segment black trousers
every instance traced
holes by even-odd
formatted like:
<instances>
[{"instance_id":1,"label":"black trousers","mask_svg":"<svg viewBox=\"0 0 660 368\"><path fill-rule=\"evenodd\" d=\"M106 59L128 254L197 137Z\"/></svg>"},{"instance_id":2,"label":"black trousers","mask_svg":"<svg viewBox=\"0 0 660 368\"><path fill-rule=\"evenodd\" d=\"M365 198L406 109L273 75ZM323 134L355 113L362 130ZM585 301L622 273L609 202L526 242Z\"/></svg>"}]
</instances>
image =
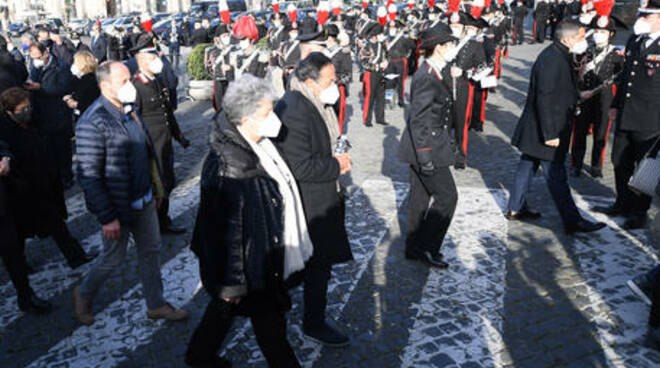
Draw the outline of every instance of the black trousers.
<instances>
[{"instance_id":1,"label":"black trousers","mask_svg":"<svg viewBox=\"0 0 660 368\"><path fill-rule=\"evenodd\" d=\"M407 77L408 69L408 60L404 58L392 60L390 64L391 72L400 76L395 80L397 93L398 94L399 104L403 104L405 101L405 81Z\"/></svg>"},{"instance_id":2,"label":"black trousers","mask_svg":"<svg viewBox=\"0 0 660 368\"><path fill-rule=\"evenodd\" d=\"M616 133L612 153L612 161L614 166L615 182L615 186L617 194L615 205L624 208L629 215L645 215L649 208L651 203L651 197L643 194L638 194L630 190L628 186L628 181L633 174L636 166L653 145L658 136L651 136L637 132L622 131L618 130Z\"/></svg>"},{"instance_id":3,"label":"black trousers","mask_svg":"<svg viewBox=\"0 0 660 368\"><path fill-rule=\"evenodd\" d=\"M222 100L225 92L228 86L228 80L214 80L213 87L213 106L216 112L222 110Z\"/></svg>"},{"instance_id":4,"label":"black trousers","mask_svg":"<svg viewBox=\"0 0 660 368\"><path fill-rule=\"evenodd\" d=\"M73 149L71 138L73 136L68 132L61 133L44 133L48 150L53 157L57 165L61 180L63 184L67 184L73 181L72 161Z\"/></svg>"},{"instance_id":5,"label":"black trousers","mask_svg":"<svg viewBox=\"0 0 660 368\"><path fill-rule=\"evenodd\" d=\"M514 23L513 26L513 41L518 44L523 43L524 41L524 17L523 20L519 22Z\"/></svg>"},{"instance_id":6,"label":"black trousers","mask_svg":"<svg viewBox=\"0 0 660 368\"><path fill-rule=\"evenodd\" d=\"M328 283L331 276L331 269L332 265L322 260L312 258L307 264L305 269L304 288L304 304L303 323L306 329L321 326L325 323L325 315L327 304L327 295Z\"/></svg>"},{"instance_id":7,"label":"black trousers","mask_svg":"<svg viewBox=\"0 0 660 368\"><path fill-rule=\"evenodd\" d=\"M591 158L591 166L597 168L602 168L604 161L605 151L610 125L610 121L608 115L608 111L604 109L599 98L595 98L581 105L581 113L574 118L573 133L573 140L571 148L571 166L581 168L583 163L586 152L586 142L590 127L593 127L593 144ZM605 106L609 106L608 102Z\"/></svg>"},{"instance_id":8,"label":"black trousers","mask_svg":"<svg viewBox=\"0 0 660 368\"><path fill-rule=\"evenodd\" d=\"M0 257L5 266L19 298L24 297L28 297L31 291L28 278L28 268L25 257L24 246L17 236L16 227L12 219L11 215L0 215Z\"/></svg>"},{"instance_id":9,"label":"black trousers","mask_svg":"<svg viewBox=\"0 0 660 368\"><path fill-rule=\"evenodd\" d=\"M450 169L446 167L437 168L432 176L423 176L415 166L410 168L410 186L409 207L407 221L407 228L406 251L428 251L435 255L439 252L455 211L458 198L456 186Z\"/></svg>"},{"instance_id":10,"label":"black trousers","mask_svg":"<svg viewBox=\"0 0 660 368\"><path fill-rule=\"evenodd\" d=\"M464 81L457 80L456 93L455 109L454 130L456 142L458 147L457 160L461 162L465 162L467 153L468 143L468 131L470 124L470 119L472 111L474 88L470 82L463 80Z\"/></svg>"},{"instance_id":11,"label":"black trousers","mask_svg":"<svg viewBox=\"0 0 660 368\"><path fill-rule=\"evenodd\" d=\"M547 19L544 17L537 17L538 18L535 18L534 28L535 26L534 33L535 31L534 36L535 37L534 41L537 42L543 43L544 42L546 37L546 33Z\"/></svg>"},{"instance_id":12,"label":"black trousers","mask_svg":"<svg viewBox=\"0 0 660 368\"><path fill-rule=\"evenodd\" d=\"M186 354L188 358L198 362L204 362L211 361L216 356L230 329L236 316L245 315L249 317L259 346L270 367L294 368L301 367L287 339L286 332L286 321L284 313L272 307L272 303L266 298L259 298L247 297L236 305L224 301L218 298L214 298L209 302L201 321L193 333Z\"/></svg>"},{"instance_id":13,"label":"black trousers","mask_svg":"<svg viewBox=\"0 0 660 368\"><path fill-rule=\"evenodd\" d=\"M363 109L363 123L367 125L371 123L373 113L375 108L376 122L385 122L384 113L384 104L385 94L384 77L382 73L370 71L365 71L363 75L363 94L364 98Z\"/></svg>"},{"instance_id":14,"label":"black trousers","mask_svg":"<svg viewBox=\"0 0 660 368\"><path fill-rule=\"evenodd\" d=\"M652 299L651 297L652 304L650 314L649 323L652 328L660 328L660 277L655 277L653 280Z\"/></svg>"},{"instance_id":15,"label":"black trousers","mask_svg":"<svg viewBox=\"0 0 660 368\"><path fill-rule=\"evenodd\" d=\"M485 121L485 110L486 102L488 95L488 90L475 86L474 88L471 119L470 128L477 131L482 131Z\"/></svg>"}]
</instances>

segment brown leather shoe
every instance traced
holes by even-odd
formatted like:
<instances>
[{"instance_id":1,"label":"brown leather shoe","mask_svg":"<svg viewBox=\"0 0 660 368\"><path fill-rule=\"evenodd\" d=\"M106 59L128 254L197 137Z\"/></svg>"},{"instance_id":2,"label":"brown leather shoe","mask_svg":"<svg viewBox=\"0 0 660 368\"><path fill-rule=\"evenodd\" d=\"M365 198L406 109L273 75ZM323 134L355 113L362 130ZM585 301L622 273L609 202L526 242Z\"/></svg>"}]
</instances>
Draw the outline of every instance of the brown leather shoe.
<instances>
[{"instance_id":1,"label":"brown leather shoe","mask_svg":"<svg viewBox=\"0 0 660 368\"><path fill-rule=\"evenodd\" d=\"M168 303L161 307L147 311L147 317L154 320L161 319L165 319L169 321L179 321L188 318L189 314L188 312L182 309L176 308Z\"/></svg>"},{"instance_id":2,"label":"brown leather shoe","mask_svg":"<svg viewBox=\"0 0 660 368\"><path fill-rule=\"evenodd\" d=\"M73 297L74 313L76 317L80 323L87 326L91 326L95 321L92 311L92 305L91 301L86 299L80 295L79 290L79 286L75 286L73 293Z\"/></svg>"}]
</instances>

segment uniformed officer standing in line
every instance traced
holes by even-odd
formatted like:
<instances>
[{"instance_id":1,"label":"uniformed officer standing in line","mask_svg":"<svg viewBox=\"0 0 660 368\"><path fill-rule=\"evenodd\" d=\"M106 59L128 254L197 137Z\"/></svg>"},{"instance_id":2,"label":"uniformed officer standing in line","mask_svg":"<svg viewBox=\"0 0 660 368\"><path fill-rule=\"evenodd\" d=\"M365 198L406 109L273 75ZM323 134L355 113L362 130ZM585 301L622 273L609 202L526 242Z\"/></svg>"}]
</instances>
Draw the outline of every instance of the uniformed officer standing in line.
<instances>
[{"instance_id":1,"label":"uniformed officer standing in line","mask_svg":"<svg viewBox=\"0 0 660 368\"><path fill-rule=\"evenodd\" d=\"M301 59L300 41L298 40L299 32L297 25L294 23L286 26L286 31L288 34L289 39L285 41L281 42L278 54L279 58L279 65L282 69L284 74L285 85L287 85L293 72Z\"/></svg>"},{"instance_id":2,"label":"uniformed officer standing in line","mask_svg":"<svg viewBox=\"0 0 660 368\"><path fill-rule=\"evenodd\" d=\"M133 83L137 91L136 106L142 117L152 141L166 193L158 209L158 214L161 232L179 234L187 232L185 228L174 224L169 216L169 195L175 186L174 161L172 144L173 132L179 132L179 137L175 137L186 148L185 139L181 135L175 120L167 87L156 76L162 72L163 63L150 35L145 34L138 39L138 45L130 51L136 52L135 56L139 70L134 77Z\"/></svg>"},{"instance_id":3,"label":"uniformed officer standing in line","mask_svg":"<svg viewBox=\"0 0 660 368\"><path fill-rule=\"evenodd\" d=\"M285 41L288 36L285 27L285 17L281 12L273 14L272 24L267 33L268 43L270 50L279 50L281 42Z\"/></svg>"},{"instance_id":4,"label":"uniformed officer standing in line","mask_svg":"<svg viewBox=\"0 0 660 368\"><path fill-rule=\"evenodd\" d=\"M448 267L440 250L454 213L458 197L456 186L449 168L455 161L450 132L454 117L452 95L449 87L442 77L442 70L445 66L445 55L451 52L457 40L446 27L437 26L423 31L420 37L421 45L426 58L414 75L411 84L409 113L399 149L400 158L410 165L410 194L407 221L406 258L421 261L432 267L444 268Z\"/></svg>"},{"instance_id":5,"label":"uniformed officer standing in line","mask_svg":"<svg viewBox=\"0 0 660 368\"><path fill-rule=\"evenodd\" d=\"M615 47L610 43L615 33L614 21L606 18L602 21L595 17L589 27L594 30L593 37L596 46L587 52L588 61L578 73L579 77L578 88L584 91L591 90L595 92L591 98L579 104L579 114L574 118L573 141L571 148L571 167L570 172L571 176L579 176L582 170L583 162L586 151L586 140L591 126L593 126L593 142L590 175L595 178L602 178L602 168L604 160L606 144L610 129L611 123L609 116L609 110L615 95L614 76L620 72L623 66L623 58Z\"/></svg>"},{"instance_id":6,"label":"uniformed officer standing in line","mask_svg":"<svg viewBox=\"0 0 660 368\"><path fill-rule=\"evenodd\" d=\"M636 229L644 227L647 221L647 214L651 201L651 197L631 191L627 184L635 168L660 135L660 63L660 0L650 0L639 9L640 17L634 25L635 34L630 37L626 46L624 69L617 81L618 90L610 111L610 118L616 121L616 129L612 154L612 161L614 166L616 197L614 204L608 207L597 207L593 209L611 215L619 215L627 217L623 229Z\"/></svg>"},{"instance_id":7,"label":"uniformed officer standing in line","mask_svg":"<svg viewBox=\"0 0 660 368\"><path fill-rule=\"evenodd\" d=\"M459 39L454 52L455 56L443 71L443 78L450 87L455 104L455 115L453 120L454 135L457 147L456 169L465 169L468 146L468 130L470 125L474 95L474 82L470 78L476 71L486 65L486 57L483 46L472 38L466 31L469 26L473 31L478 20L464 12L459 12L449 17L450 27L453 35Z\"/></svg>"},{"instance_id":8,"label":"uniformed officer standing in line","mask_svg":"<svg viewBox=\"0 0 660 368\"><path fill-rule=\"evenodd\" d=\"M542 43L546 40L546 27L549 20L550 12L550 7L547 0L536 0L536 6L534 14L534 19L533 38L531 43L536 43L534 42Z\"/></svg>"},{"instance_id":9,"label":"uniformed officer standing in line","mask_svg":"<svg viewBox=\"0 0 660 368\"><path fill-rule=\"evenodd\" d=\"M524 41L524 20L527 15L528 11L524 0L517 0L515 4L512 9L513 25L513 40L514 44L521 45Z\"/></svg>"},{"instance_id":10,"label":"uniformed officer standing in line","mask_svg":"<svg viewBox=\"0 0 660 368\"><path fill-rule=\"evenodd\" d=\"M390 21L388 25L388 30L387 53L389 66L388 71L400 76L396 80L396 88L398 95L398 105L405 108L405 82L409 72L408 63L408 57L412 51L416 49L416 42L411 39L409 34L404 33L404 24L398 21Z\"/></svg>"},{"instance_id":11,"label":"uniformed officer standing in line","mask_svg":"<svg viewBox=\"0 0 660 368\"><path fill-rule=\"evenodd\" d=\"M213 104L215 111L220 111L222 99L229 83L234 79L232 67L230 63L230 53L234 50L231 44L231 38L226 25L220 25L215 29L214 46L208 52L208 71L213 77Z\"/></svg>"},{"instance_id":12,"label":"uniformed officer standing in line","mask_svg":"<svg viewBox=\"0 0 660 368\"><path fill-rule=\"evenodd\" d=\"M387 50L385 44L386 36L383 32L383 27L377 23L372 23L366 31L366 39L369 41L359 51L358 58L363 70L362 78L364 102L363 103L363 122L366 127L372 127L371 119L375 108L376 123L382 125L386 125L384 103L385 96L384 73L388 66L387 57Z\"/></svg>"},{"instance_id":13,"label":"uniformed officer standing in line","mask_svg":"<svg viewBox=\"0 0 660 368\"><path fill-rule=\"evenodd\" d=\"M349 47L349 40L348 35L344 32L340 32L337 26L331 24L326 27L327 36L325 54L332 62L335 68L335 73L340 94L340 97L334 107L335 112L337 113L340 133L343 133L343 126L346 116L346 101L350 84L352 80L352 74L353 64L351 56L351 51Z\"/></svg>"}]
</instances>

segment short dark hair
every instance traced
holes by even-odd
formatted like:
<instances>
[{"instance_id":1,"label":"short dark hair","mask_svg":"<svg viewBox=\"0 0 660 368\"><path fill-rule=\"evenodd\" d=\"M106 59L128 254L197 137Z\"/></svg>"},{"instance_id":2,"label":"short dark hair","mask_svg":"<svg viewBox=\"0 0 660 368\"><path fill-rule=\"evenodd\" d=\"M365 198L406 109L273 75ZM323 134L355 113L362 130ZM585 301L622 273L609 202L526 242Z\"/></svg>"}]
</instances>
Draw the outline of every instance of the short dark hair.
<instances>
[{"instance_id":1,"label":"short dark hair","mask_svg":"<svg viewBox=\"0 0 660 368\"><path fill-rule=\"evenodd\" d=\"M314 52L309 54L306 58L299 63L295 70L295 75L298 80L302 82L311 79L317 81L320 75L321 69L327 65L332 63L331 59L330 59L321 52Z\"/></svg>"},{"instance_id":2,"label":"short dark hair","mask_svg":"<svg viewBox=\"0 0 660 368\"><path fill-rule=\"evenodd\" d=\"M12 87L0 93L0 105L4 111L9 111L13 112L18 105L24 101L29 99L29 93L25 89L18 87Z\"/></svg>"},{"instance_id":3,"label":"short dark hair","mask_svg":"<svg viewBox=\"0 0 660 368\"><path fill-rule=\"evenodd\" d=\"M35 42L31 44L30 43L29 49L30 51L35 48L39 50L42 55L47 51L47 47L43 44L41 43Z\"/></svg>"},{"instance_id":4,"label":"short dark hair","mask_svg":"<svg viewBox=\"0 0 660 368\"><path fill-rule=\"evenodd\" d=\"M560 41L564 38L572 36L578 33L581 28L584 28L584 26L576 20L568 18L570 19L565 19L560 22L557 26L555 33L555 40Z\"/></svg>"}]
</instances>

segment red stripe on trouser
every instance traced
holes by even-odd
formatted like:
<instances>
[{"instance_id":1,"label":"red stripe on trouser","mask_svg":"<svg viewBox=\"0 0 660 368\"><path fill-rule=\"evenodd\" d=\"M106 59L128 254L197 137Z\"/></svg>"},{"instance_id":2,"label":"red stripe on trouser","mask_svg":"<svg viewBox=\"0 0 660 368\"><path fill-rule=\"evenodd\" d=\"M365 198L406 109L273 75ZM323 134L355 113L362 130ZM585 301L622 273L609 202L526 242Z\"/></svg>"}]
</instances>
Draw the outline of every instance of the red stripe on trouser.
<instances>
[{"instance_id":1,"label":"red stripe on trouser","mask_svg":"<svg viewBox=\"0 0 660 368\"><path fill-rule=\"evenodd\" d=\"M482 90L481 112L480 118L482 125L482 127L485 123L485 110L486 100L488 95L486 89Z\"/></svg>"},{"instance_id":2,"label":"red stripe on trouser","mask_svg":"<svg viewBox=\"0 0 660 368\"><path fill-rule=\"evenodd\" d=\"M533 37L532 41L533 43L536 42L536 32L537 26L537 22L535 19L533 27Z\"/></svg>"},{"instance_id":3,"label":"red stripe on trouser","mask_svg":"<svg viewBox=\"0 0 660 368\"><path fill-rule=\"evenodd\" d=\"M576 126L577 123L575 118L574 117L572 122L572 126L571 139L572 137L571 146L571 153L573 153L574 149L575 142L576 138L575 134ZM572 163L574 160L574 158L572 158Z\"/></svg>"},{"instance_id":4,"label":"red stripe on trouser","mask_svg":"<svg viewBox=\"0 0 660 368\"><path fill-rule=\"evenodd\" d=\"M468 133L471 117L472 108L474 95L474 87L472 83L469 83L468 90L469 90L468 95L468 101L466 109L465 120L463 128L463 141L462 147L464 155L467 156L468 138Z\"/></svg>"},{"instance_id":5,"label":"red stripe on trouser","mask_svg":"<svg viewBox=\"0 0 660 368\"><path fill-rule=\"evenodd\" d=\"M499 72L500 68L501 49L498 47L496 48L495 63L495 74L496 78L499 78L500 74Z\"/></svg>"},{"instance_id":6,"label":"red stripe on trouser","mask_svg":"<svg viewBox=\"0 0 660 368\"><path fill-rule=\"evenodd\" d=\"M363 108L363 123L366 124L368 115L370 100L371 95L370 82L370 71L366 71L363 76L363 86L364 94L363 101L364 99Z\"/></svg>"},{"instance_id":7,"label":"red stripe on trouser","mask_svg":"<svg viewBox=\"0 0 660 368\"><path fill-rule=\"evenodd\" d=\"M402 82L401 86L402 90L402 97L405 98L405 83L408 72L408 62L406 58L403 58L403 66L404 64Z\"/></svg>"},{"instance_id":8,"label":"red stripe on trouser","mask_svg":"<svg viewBox=\"0 0 660 368\"><path fill-rule=\"evenodd\" d=\"M601 169L604 165L604 162L607 144L608 139L612 122L611 120L608 120L608 126L606 130L605 138L604 142L603 147L600 154L600 159Z\"/></svg>"},{"instance_id":9,"label":"red stripe on trouser","mask_svg":"<svg viewBox=\"0 0 660 368\"><path fill-rule=\"evenodd\" d=\"M515 43L516 41L516 28L514 24L512 27L512 39Z\"/></svg>"},{"instance_id":10,"label":"red stripe on trouser","mask_svg":"<svg viewBox=\"0 0 660 368\"><path fill-rule=\"evenodd\" d=\"M212 105L214 109L217 113L218 110L218 108L216 105L216 80L213 80L212 93Z\"/></svg>"},{"instance_id":11,"label":"red stripe on trouser","mask_svg":"<svg viewBox=\"0 0 660 368\"><path fill-rule=\"evenodd\" d=\"M341 135L343 132L343 126L345 115L346 96L345 93L345 86L341 85L339 86L340 94L340 101L339 116L338 120L339 124L339 129Z\"/></svg>"}]
</instances>

